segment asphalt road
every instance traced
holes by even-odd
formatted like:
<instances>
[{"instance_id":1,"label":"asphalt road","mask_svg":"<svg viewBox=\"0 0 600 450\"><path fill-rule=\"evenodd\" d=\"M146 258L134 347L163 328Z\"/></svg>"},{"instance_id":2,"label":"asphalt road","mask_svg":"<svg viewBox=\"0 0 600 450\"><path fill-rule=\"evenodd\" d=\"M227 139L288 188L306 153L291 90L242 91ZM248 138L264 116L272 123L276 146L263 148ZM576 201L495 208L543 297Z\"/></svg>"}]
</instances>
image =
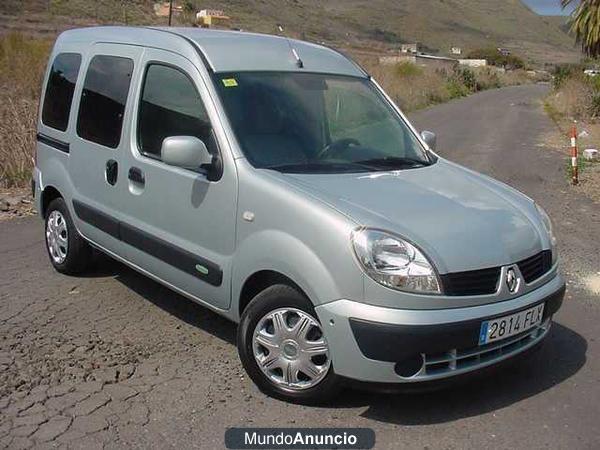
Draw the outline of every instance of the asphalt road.
<instances>
[{"instance_id":1,"label":"asphalt road","mask_svg":"<svg viewBox=\"0 0 600 450\"><path fill-rule=\"evenodd\" d=\"M600 209L567 185L562 154L540 146L541 135L553 127L540 108L539 101L547 89L539 85L486 92L413 115L419 127L438 131L440 154L496 177L527 193L547 209L555 222L569 282L568 297L542 350L524 363L467 385L436 393L393 396L349 391L328 407L304 407L276 401L261 394L244 374L234 346L235 326L115 262L102 259L94 273L76 278L59 275L52 270L43 247L42 224L35 218L0 223L0 446L14 448L33 446L49 447L66 445L88 449L97 447L222 448L225 429L230 426L271 426L370 427L376 431L377 448L600 448L600 364L599 359L600 299L584 289L584 280L600 271Z\"/></svg>"}]
</instances>

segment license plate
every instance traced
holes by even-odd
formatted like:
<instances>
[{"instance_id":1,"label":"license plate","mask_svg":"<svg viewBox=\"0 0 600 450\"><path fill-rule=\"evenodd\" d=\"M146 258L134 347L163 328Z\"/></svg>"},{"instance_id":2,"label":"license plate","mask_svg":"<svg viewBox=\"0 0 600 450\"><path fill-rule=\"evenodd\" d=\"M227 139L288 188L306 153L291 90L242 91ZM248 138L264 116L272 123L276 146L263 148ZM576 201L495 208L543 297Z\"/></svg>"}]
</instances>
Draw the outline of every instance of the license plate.
<instances>
[{"instance_id":1,"label":"license plate","mask_svg":"<svg viewBox=\"0 0 600 450\"><path fill-rule=\"evenodd\" d=\"M543 316L544 307L544 303L523 311L507 316L487 321L482 322L480 330L479 345L482 345L501 340L521 333L541 324Z\"/></svg>"}]
</instances>

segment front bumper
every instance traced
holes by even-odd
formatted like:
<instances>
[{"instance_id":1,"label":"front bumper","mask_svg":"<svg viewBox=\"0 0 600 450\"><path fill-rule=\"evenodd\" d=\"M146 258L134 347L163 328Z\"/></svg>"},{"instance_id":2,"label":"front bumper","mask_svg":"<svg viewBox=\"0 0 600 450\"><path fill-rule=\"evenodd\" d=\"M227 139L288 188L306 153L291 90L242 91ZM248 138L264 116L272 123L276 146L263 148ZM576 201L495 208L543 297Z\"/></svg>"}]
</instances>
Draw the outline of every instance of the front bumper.
<instances>
[{"instance_id":1,"label":"front bumper","mask_svg":"<svg viewBox=\"0 0 600 450\"><path fill-rule=\"evenodd\" d=\"M408 310L385 308L347 300L340 300L319 306L315 309L324 327L324 332L330 347L335 372L339 375L359 381L383 383L411 383L437 380L481 369L512 357L538 344L546 335L549 329L552 315L560 308L564 296L565 286L563 278L559 275L537 289L514 299L475 307L434 310ZM495 343L482 346L478 345L480 326L482 321L511 314L529 308L545 301L544 316L541 325L522 334Z\"/></svg>"}]
</instances>

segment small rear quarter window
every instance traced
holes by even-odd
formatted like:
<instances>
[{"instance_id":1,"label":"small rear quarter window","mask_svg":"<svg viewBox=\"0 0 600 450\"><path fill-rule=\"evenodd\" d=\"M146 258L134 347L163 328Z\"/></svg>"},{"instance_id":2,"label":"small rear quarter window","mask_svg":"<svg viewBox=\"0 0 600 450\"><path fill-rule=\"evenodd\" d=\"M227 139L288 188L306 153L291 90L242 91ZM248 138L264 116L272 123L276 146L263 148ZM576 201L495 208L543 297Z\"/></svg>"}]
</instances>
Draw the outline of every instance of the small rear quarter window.
<instances>
[{"instance_id":1,"label":"small rear quarter window","mask_svg":"<svg viewBox=\"0 0 600 450\"><path fill-rule=\"evenodd\" d=\"M96 55L91 60L85 78L79 110L77 128L78 135L84 139L111 148L117 148L120 142L124 113L134 66L133 61L129 58L105 55Z\"/></svg>"},{"instance_id":2,"label":"small rear quarter window","mask_svg":"<svg viewBox=\"0 0 600 450\"><path fill-rule=\"evenodd\" d=\"M43 105L42 112L42 122L46 125L61 131L67 130L73 96L82 58L80 54L74 53L61 53L56 56L52 64L50 71Z\"/></svg>"}]
</instances>

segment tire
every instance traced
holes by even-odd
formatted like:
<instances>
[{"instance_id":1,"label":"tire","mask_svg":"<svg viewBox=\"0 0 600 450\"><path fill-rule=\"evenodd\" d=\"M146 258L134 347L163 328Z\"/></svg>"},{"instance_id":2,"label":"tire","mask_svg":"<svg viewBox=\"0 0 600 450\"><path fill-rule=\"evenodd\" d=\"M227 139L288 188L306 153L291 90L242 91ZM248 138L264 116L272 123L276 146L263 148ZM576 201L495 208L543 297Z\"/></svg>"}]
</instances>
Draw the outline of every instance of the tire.
<instances>
[{"instance_id":1,"label":"tire","mask_svg":"<svg viewBox=\"0 0 600 450\"><path fill-rule=\"evenodd\" d=\"M88 243L83 239L75 227L66 204L63 198L56 198L50 202L45 215L45 236L46 248L51 263L56 270L61 273L71 275L79 274L86 270L92 258L92 250Z\"/></svg>"},{"instance_id":2,"label":"tire","mask_svg":"<svg viewBox=\"0 0 600 450\"><path fill-rule=\"evenodd\" d=\"M338 393L342 386L341 379L334 373L331 361L331 352L322 333L312 303L296 289L288 285L278 284L263 290L250 302L243 313L238 330L237 343L240 359L246 371L252 380L263 393L278 399L300 404L316 404L325 402ZM282 332L275 331L275 316L281 319L279 328ZM261 345L255 337L259 335L271 348ZM258 358L265 362L270 359L275 360L274 364L259 364ZM310 369L311 376L301 372L303 368ZM270 336L265 341L264 336ZM309 353L309 351L322 353Z\"/></svg>"}]
</instances>

